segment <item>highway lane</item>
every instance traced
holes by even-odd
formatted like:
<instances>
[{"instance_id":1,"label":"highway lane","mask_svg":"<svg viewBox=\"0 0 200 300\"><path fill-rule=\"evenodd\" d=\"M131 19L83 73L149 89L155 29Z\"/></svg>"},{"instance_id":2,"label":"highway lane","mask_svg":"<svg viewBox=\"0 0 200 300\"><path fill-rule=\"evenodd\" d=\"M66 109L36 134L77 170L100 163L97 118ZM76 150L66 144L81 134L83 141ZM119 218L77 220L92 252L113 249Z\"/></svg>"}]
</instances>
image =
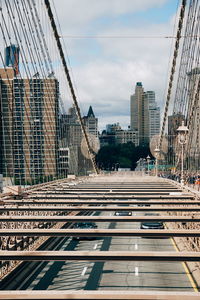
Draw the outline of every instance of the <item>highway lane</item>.
<instances>
[{"instance_id":1,"label":"highway lane","mask_svg":"<svg viewBox=\"0 0 200 300\"><path fill-rule=\"evenodd\" d=\"M98 288L102 290L130 289L141 290L147 290L190 291L194 291L194 284L189 276L186 274L187 270L184 264L177 262L105 262L100 282ZM138 237L134 238L125 238L112 238L111 244L109 250L135 251L175 251L175 248L171 239L162 239L142 238ZM132 229L139 228L140 224L138 223L117 223L115 228Z\"/></svg>"},{"instance_id":2,"label":"highway lane","mask_svg":"<svg viewBox=\"0 0 200 300\"><path fill-rule=\"evenodd\" d=\"M31 275L26 281L19 285L17 289L22 289L43 290L50 289L54 290L57 289L59 290L84 289L87 284L88 279L95 263L89 262L49 262L47 263L40 264L39 270L35 270ZM107 238L103 239L86 240L82 240L78 241L71 238L63 239L63 242L55 248L62 250L95 250L97 251L105 249L104 243ZM108 228L113 226L106 222L98 225L99 228Z\"/></svg>"},{"instance_id":3,"label":"highway lane","mask_svg":"<svg viewBox=\"0 0 200 300\"><path fill-rule=\"evenodd\" d=\"M183 264L178 262L110 262L99 262L95 263L91 262L46 262L37 264L37 266L25 280L14 289L51 290L69 290L73 289L78 290L82 289L89 290L93 290L97 289L104 290L128 290L132 289L139 290L148 290L189 291L194 291L191 280L187 275ZM114 238L108 237L103 239L85 240L76 241L71 238L60 239L55 250L94 250L98 251L102 250L155 251L173 251L175 250L171 239L133 238L120 237ZM135 229L140 227L140 223L104 223L98 223L98 228L108 228ZM105 212L101 214L105 215L109 212ZM13 289L10 285L9 289Z\"/></svg>"}]
</instances>

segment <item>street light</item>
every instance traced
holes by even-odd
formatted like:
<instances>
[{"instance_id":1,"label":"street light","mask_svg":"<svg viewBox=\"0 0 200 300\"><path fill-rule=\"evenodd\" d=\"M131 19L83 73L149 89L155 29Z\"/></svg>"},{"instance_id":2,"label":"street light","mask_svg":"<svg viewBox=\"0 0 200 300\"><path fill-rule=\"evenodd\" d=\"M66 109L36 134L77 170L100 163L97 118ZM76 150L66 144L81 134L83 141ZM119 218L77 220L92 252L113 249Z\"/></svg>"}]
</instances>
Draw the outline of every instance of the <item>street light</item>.
<instances>
[{"instance_id":1,"label":"street light","mask_svg":"<svg viewBox=\"0 0 200 300\"><path fill-rule=\"evenodd\" d=\"M183 187L184 183L184 145L186 144L187 140L187 136L189 129L184 125L184 121L182 121L182 125L178 127L177 131L178 133L178 141L181 146L181 184Z\"/></svg>"},{"instance_id":2,"label":"street light","mask_svg":"<svg viewBox=\"0 0 200 300\"><path fill-rule=\"evenodd\" d=\"M148 155L146 159L147 159L147 163L148 171L148 176L149 174L149 166L150 160L150 156Z\"/></svg>"},{"instance_id":3,"label":"street light","mask_svg":"<svg viewBox=\"0 0 200 300\"><path fill-rule=\"evenodd\" d=\"M158 161L160 150L161 149L157 148L154 150L156 161L156 166L155 171L156 169L156 174L155 174L157 178L158 176Z\"/></svg>"}]
</instances>

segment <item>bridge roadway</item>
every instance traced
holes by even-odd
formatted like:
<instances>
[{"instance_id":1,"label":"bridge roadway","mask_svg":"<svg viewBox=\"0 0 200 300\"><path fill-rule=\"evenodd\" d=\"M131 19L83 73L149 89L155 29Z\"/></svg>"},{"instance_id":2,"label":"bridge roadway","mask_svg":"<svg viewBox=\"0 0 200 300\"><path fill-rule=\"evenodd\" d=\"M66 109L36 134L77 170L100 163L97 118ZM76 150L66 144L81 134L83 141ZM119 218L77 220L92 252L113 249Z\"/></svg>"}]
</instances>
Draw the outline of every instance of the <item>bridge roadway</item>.
<instances>
[{"instance_id":1,"label":"bridge roadway","mask_svg":"<svg viewBox=\"0 0 200 300\"><path fill-rule=\"evenodd\" d=\"M53 290L57 289L62 290L80 289L97 290L111 290L122 289L127 290L131 289L140 290L155 290L178 291L194 291L191 279L183 264L179 262L142 262L137 262L81 262L49 262L35 263L35 269L28 275L24 272L25 278L18 283L17 279L7 286L6 289L22 289L45 290L49 289ZM65 250L84 251L89 250L104 251L108 250L117 251L175 251L174 245L171 239L164 239L142 238L138 237L134 238L119 237L112 238L108 237L103 239L85 240L76 241L71 238L56 239L60 241L54 249L59 250ZM111 223L103 222L98 225L99 228L108 228L135 229L139 228L140 223ZM106 215L104 212L100 215ZM29 273L28 269L29 265L26 272Z\"/></svg>"},{"instance_id":2,"label":"bridge roadway","mask_svg":"<svg viewBox=\"0 0 200 300\"><path fill-rule=\"evenodd\" d=\"M48 262L25 262L15 272L15 280L10 276L11 280L4 281L2 286L4 290L96 290L100 291L104 290L114 291L118 290L151 291L190 292L197 291L197 288L185 264L180 262L138 261L108 261L104 262L78 261L63 261L55 262L52 261ZM75 240L70 236L65 238L53 238L49 239L50 243L45 250L55 250L88 251L129 251L133 252L142 251L177 251L176 246L172 238L159 238L123 237L101 237L90 240ZM152 178L143 180L135 177L119 176L112 176L91 178L90 181L75 186L77 192L79 187L87 189L91 187L113 189L114 186L126 188L136 186L142 188L144 185L149 188L148 194L151 194L153 187L165 189L169 195L170 191L170 185L165 183L159 178L157 183ZM140 222L101 222L97 223L99 229L140 229ZM89 214L95 216L113 216L115 212L105 211L99 211L97 212L90 212ZM132 215L139 216L144 216L146 212L135 211ZM172 186L173 192L179 191ZM73 185L69 188L73 191ZM95 196L97 192L95 189Z\"/></svg>"}]
</instances>

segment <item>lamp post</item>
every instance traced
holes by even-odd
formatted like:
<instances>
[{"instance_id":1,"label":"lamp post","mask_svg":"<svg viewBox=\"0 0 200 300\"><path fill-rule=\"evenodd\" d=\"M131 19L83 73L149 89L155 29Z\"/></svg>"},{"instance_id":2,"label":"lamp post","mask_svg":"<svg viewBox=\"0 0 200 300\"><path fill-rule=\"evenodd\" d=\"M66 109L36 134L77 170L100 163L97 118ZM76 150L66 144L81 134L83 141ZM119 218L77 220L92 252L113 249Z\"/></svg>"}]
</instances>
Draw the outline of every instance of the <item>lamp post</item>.
<instances>
[{"instance_id":1,"label":"lamp post","mask_svg":"<svg viewBox=\"0 0 200 300\"><path fill-rule=\"evenodd\" d=\"M150 156L148 155L146 159L147 159L147 163L148 173L147 173L149 176L149 166L150 160Z\"/></svg>"},{"instance_id":2,"label":"lamp post","mask_svg":"<svg viewBox=\"0 0 200 300\"><path fill-rule=\"evenodd\" d=\"M187 126L184 125L184 121L182 121L182 125L178 127L177 131L178 133L178 141L181 146L181 184L183 187L184 183L184 145L186 144L187 140L188 129Z\"/></svg>"},{"instance_id":3,"label":"lamp post","mask_svg":"<svg viewBox=\"0 0 200 300\"><path fill-rule=\"evenodd\" d=\"M154 149L156 161L156 166L155 171L156 169L156 174L155 174L157 178L158 176L158 161L160 150L160 149L156 147L155 151Z\"/></svg>"}]
</instances>

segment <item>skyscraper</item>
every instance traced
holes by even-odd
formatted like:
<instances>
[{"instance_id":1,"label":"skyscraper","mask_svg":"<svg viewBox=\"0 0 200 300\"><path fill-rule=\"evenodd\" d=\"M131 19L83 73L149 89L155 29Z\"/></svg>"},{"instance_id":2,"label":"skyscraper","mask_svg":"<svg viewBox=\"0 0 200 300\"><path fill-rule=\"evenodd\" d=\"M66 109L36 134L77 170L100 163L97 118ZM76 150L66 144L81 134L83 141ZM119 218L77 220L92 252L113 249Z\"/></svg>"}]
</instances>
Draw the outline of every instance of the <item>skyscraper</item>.
<instances>
[{"instance_id":1,"label":"skyscraper","mask_svg":"<svg viewBox=\"0 0 200 300\"><path fill-rule=\"evenodd\" d=\"M150 141L153 136L159 134L160 128L160 109L157 105L155 99L155 91L149 91L145 92L141 82L136 82L135 93L131 97L131 130L136 131L138 135L139 139L139 145L147 145Z\"/></svg>"},{"instance_id":2,"label":"skyscraper","mask_svg":"<svg viewBox=\"0 0 200 300\"><path fill-rule=\"evenodd\" d=\"M144 145L148 144L149 140L149 115L148 104L148 100L145 96L144 90L141 82L137 82L136 85L135 90L135 94L131 95L131 110L130 108L131 114L131 130L136 131L138 135L139 141L139 145Z\"/></svg>"},{"instance_id":3,"label":"skyscraper","mask_svg":"<svg viewBox=\"0 0 200 300\"><path fill-rule=\"evenodd\" d=\"M59 96L59 85L57 79L42 79L38 78L26 79L16 78L14 69L0 69L0 88L1 102L0 109L2 114L1 123L1 140L3 149L1 155L1 162L2 173L13 178L16 184L24 184L41 182L52 179L57 176L58 154L58 134Z\"/></svg>"},{"instance_id":4,"label":"skyscraper","mask_svg":"<svg viewBox=\"0 0 200 300\"><path fill-rule=\"evenodd\" d=\"M90 159L85 158L82 153L81 146L83 139L84 141L82 130L77 116L75 106L69 108L68 114L62 115L61 118L61 134L62 144L66 145L69 149L69 173L73 172L74 174L79 175L87 174L87 171L93 169ZM88 133L98 137L98 120L95 116L92 108L90 105L87 116L84 116L82 120L86 129Z\"/></svg>"},{"instance_id":5,"label":"skyscraper","mask_svg":"<svg viewBox=\"0 0 200 300\"><path fill-rule=\"evenodd\" d=\"M154 135L159 135L160 131L160 109L157 105L156 101L155 100L155 92L153 91L147 91L146 93L145 91L145 96L148 103L149 117L149 137L150 141L151 139Z\"/></svg>"},{"instance_id":6,"label":"skyscraper","mask_svg":"<svg viewBox=\"0 0 200 300\"><path fill-rule=\"evenodd\" d=\"M12 67L14 71L14 72L16 76L19 72L19 47L15 45L11 44L11 45L6 47L5 50L5 63L6 67Z\"/></svg>"}]
</instances>

